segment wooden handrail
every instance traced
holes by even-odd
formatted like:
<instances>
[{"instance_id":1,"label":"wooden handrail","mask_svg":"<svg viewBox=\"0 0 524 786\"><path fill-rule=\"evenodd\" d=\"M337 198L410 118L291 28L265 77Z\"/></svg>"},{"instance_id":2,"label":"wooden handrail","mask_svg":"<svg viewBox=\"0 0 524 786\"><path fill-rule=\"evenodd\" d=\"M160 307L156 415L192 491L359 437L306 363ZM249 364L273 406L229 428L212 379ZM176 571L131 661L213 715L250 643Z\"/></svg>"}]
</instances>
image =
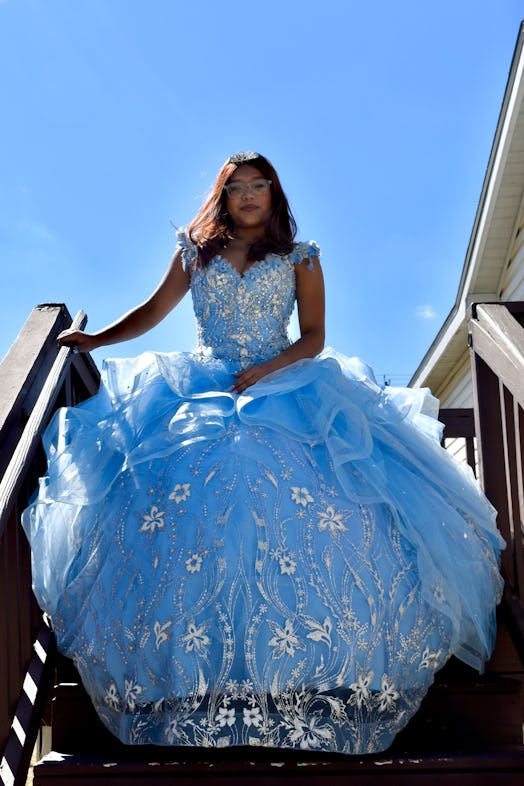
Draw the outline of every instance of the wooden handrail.
<instances>
[{"instance_id":1,"label":"wooden handrail","mask_svg":"<svg viewBox=\"0 0 524 786\"><path fill-rule=\"evenodd\" d=\"M476 304L473 308L472 318L470 322L470 344L476 355L482 358L489 366L491 370L511 393L520 406L524 408L524 331L510 312L507 304L487 304Z\"/></svg>"},{"instance_id":2,"label":"wooden handrail","mask_svg":"<svg viewBox=\"0 0 524 786\"><path fill-rule=\"evenodd\" d=\"M472 408L441 408L439 412L438 420L444 424L443 443L447 439L464 439L466 461L476 475L476 464L474 444L475 430L474 413Z\"/></svg>"},{"instance_id":3,"label":"wooden handrail","mask_svg":"<svg viewBox=\"0 0 524 786\"><path fill-rule=\"evenodd\" d=\"M473 305L469 323L475 418L480 478L484 491L498 512L498 525L507 545L502 555L502 569L506 583L505 596L512 620L515 645L524 654L524 390L524 309L522 303L484 303Z\"/></svg>"},{"instance_id":4,"label":"wooden handrail","mask_svg":"<svg viewBox=\"0 0 524 786\"><path fill-rule=\"evenodd\" d=\"M59 350L58 354L25 427L23 434L17 445L0 484L0 537L2 536L6 520L23 482L23 469L33 456L53 408L55 401L68 369L73 353L71 348L64 346ZM85 326L87 318L84 312L79 311L72 323L72 329L81 329Z\"/></svg>"},{"instance_id":5,"label":"wooden handrail","mask_svg":"<svg viewBox=\"0 0 524 786\"><path fill-rule=\"evenodd\" d=\"M0 784L23 785L37 733L42 721L42 711L53 663L54 637L43 619L31 590L31 562L29 545L20 526L20 513L28 504L38 478L45 470L44 454L41 448L41 438L54 411L60 406L74 404L94 394L98 388L100 374L89 355L74 355L69 348L57 349L55 341L61 330L69 326L83 328L87 317L80 311L73 321L64 304L43 304L33 309L20 334L0 367L0 471L3 475L0 486L0 658Z\"/></svg>"}]
</instances>

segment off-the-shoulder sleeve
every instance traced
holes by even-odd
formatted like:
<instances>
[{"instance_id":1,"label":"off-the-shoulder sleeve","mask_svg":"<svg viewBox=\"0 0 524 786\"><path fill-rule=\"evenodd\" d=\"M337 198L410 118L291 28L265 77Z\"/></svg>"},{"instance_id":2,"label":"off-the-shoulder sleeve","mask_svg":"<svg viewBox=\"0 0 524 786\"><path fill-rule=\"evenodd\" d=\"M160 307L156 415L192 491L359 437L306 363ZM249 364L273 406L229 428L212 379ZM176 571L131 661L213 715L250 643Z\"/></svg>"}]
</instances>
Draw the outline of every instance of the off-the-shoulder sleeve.
<instances>
[{"instance_id":1,"label":"off-the-shoulder sleeve","mask_svg":"<svg viewBox=\"0 0 524 786\"><path fill-rule=\"evenodd\" d=\"M308 259L308 269L313 271L313 258L315 257L320 258L321 253L318 244L314 241L307 242L302 242L296 243L291 255L292 260L296 265Z\"/></svg>"},{"instance_id":2,"label":"off-the-shoulder sleeve","mask_svg":"<svg viewBox=\"0 0 524 786\"><path fill-rule=\"evenodd\" d=\"M177 244L176 251L181 249L182 253L181 257L183 269L193 272L195 268L197 260L198 252L197 246L190 240L185 229L178 229L176 234L177 238Z\"/></svg>"}]
</instances>

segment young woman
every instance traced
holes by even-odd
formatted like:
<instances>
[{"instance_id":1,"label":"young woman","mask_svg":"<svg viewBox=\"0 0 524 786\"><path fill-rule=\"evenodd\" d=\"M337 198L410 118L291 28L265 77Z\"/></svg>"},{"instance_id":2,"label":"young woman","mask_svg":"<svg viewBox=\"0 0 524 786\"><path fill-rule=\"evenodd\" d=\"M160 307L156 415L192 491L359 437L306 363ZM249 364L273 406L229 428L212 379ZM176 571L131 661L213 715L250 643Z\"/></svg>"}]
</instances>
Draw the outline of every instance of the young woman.
<instances>
[{"instance_id":1,"label":"young woman","mask_svg":"<svg viewBox=\"0 0 524 786\"><path fill-rule=\"evenodd\" d=\"M500 598L499 551L504 545L495 526L495 513L471 477L440 448L435 401L428 392L381 390L360 362L324 349L324 283L316 243L294 243L296 227L276 171L263 155L241 153L226 161L205 204L184 233L163 281L147 301L99 332L65 331L58 340L83 352L139 335L159 323L190 289L198 327L198 345L192 353L147 353L135 359L105 361L101 392L80 406L58 411L45 436L50 468L23 520L33 551L35 593L52 619L61 651L73 658L102 720L124 743L209 746L256 745L361 753L384 750L417 709L436 673L452 654L480 669L494 646L496 604ZM286 330L296 300L301 338L291 344Z\"/></svg>"}]
</instances>

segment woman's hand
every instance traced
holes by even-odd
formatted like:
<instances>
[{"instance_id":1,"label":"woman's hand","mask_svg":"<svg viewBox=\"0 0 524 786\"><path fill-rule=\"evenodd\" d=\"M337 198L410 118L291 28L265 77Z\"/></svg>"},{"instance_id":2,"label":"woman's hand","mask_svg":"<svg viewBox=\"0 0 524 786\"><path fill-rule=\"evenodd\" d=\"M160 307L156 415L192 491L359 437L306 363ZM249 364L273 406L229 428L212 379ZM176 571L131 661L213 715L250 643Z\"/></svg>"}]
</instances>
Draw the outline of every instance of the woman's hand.
<instances>
[{"instance_id":1,"label":"woman's hand","mask_svg":"<svg viewBox=\"0 0 524 786\"><path fill-rule=\"evenodd\" d=\"M68 329L61 332L57 338L57 342L59 347L67 346L78 352L89 352L98 347L98 344L94 336L81 330Z\"/></svg>"},{"instance_id":2,"label":"woman's hand","mask_svg":"<svg viewBox=\"0 0 524 786\"><path fill-rule=\"evenodd\" d=\"M113 323L95 333L89 333L79 330L69 329L60 333L57 340L59 346L70 346L76 351L85 353L106 345L128 340L138 337L158 324L179 302L190 288L190 274L188 270L184 270L182 263L182 252L180 248L173 257L164 277L156 289L148 299L125 314Z\"/></svg>"},{"instance_id":3,"label":"woman's hand","mask_svg":"<svg viewBox=\"0 0 524 786\"><path fill-rule=\"evenodd\" d=\"M271 361L251 366L241 371L234 374L236 380L231 388L233 392L240 394L277 368L272 365Z\"/></svg>"}]
</instances>

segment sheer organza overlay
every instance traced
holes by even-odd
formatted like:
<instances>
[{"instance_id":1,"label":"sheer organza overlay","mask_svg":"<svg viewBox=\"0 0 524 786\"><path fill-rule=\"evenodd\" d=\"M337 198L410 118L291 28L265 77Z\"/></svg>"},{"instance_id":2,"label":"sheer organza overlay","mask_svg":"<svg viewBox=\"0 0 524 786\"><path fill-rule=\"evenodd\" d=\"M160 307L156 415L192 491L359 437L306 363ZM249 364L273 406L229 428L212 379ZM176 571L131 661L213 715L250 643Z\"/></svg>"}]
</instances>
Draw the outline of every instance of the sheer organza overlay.
<instances>
[{"instance_id":1,"label":"sheer organza overlay","mask_svg":"<svg viewBox=\"0 0 524 786\"><path fill-rule=\"evenodd\" d=\"M137 358L106 360L100 393L78 407L59 410L44 437L50 468L23 520L33 551L34 588L41 606L51 616L61 650L74 659L101 719L125 743L217 746L258 745L362 753L383 750L416 711L437 671L453 653L479 670L492 651L495 633L495 607L500 598L499 551L504 545L495 525L495 514L468 470L458 465L439 445L438 404L427 390L380 389L367 365L329 349L268 376L240 396L231 392L234 371L272 356L289 345L287 329L295 298L294 265L308 265L319 252L315 244L298 244L289 256L270 255L240 276L224 258L216 257L206 269L195 269L196 250L181 232L184 263L189 269L200 344L193 353L147 353Z\"/></svg>"}]
</instances>

